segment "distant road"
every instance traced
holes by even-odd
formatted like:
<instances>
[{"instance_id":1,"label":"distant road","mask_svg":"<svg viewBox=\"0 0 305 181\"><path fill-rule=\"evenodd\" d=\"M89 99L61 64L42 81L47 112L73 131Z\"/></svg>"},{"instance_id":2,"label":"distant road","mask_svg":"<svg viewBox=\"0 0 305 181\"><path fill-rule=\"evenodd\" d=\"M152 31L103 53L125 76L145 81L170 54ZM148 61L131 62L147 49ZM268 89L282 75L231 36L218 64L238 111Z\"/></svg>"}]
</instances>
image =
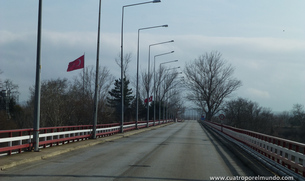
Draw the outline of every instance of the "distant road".
<instances>
[{"instance_id":1,"label":"distant road","mask_svg":"<svg viewBox=\"0 0 305 181\"><path fill-rule=\"evenodd\" d=\"M198 180L210 180L209 176L224 176L253 175L253 172L246 167L237 159L224 147L219 143L205 130L195 121L185 121L149 131L128 137L86 148L74 151L44 160L30 163L30 164L19 166L0 172L0 180L9 181L24 180L33 181L77 181L128 180L132 181L137 180L179 180L183 181Z\"/></svg>"}]
</instances>

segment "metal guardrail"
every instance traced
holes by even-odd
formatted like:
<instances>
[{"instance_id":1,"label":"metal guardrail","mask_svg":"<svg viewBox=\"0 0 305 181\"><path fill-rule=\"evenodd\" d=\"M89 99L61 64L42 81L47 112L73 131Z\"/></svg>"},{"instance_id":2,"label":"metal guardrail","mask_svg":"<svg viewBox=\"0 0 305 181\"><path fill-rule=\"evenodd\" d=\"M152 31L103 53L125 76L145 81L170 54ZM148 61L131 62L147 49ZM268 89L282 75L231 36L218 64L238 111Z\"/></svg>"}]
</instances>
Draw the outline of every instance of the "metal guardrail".
<instances>
[{"instance_id":1,"label":"metal guardrail","mask_svg":"<svg viewBox=\"0 0 305 181\"><path fill-rule=\"evenodd\" d=\"M305 144L300 143L280 138L259 133L247 130L240 129L225 125L220 125L222 124L206 121L204 123L217 130L242 143L246 145L256 152L273 161L278 164L283 166L296 173L305 177Z\"/></svg>"},{"instance_id":2,"label":"metal guardrail","mask_svg":"<svg viewBox=\"0 0 305 181\"><path fill-rule=\"evenodd\" d=\"M52 147L57 145L66 144L72 142L85 140L91 138L92 134L92 125L82 125L80 126L73 126L51 127L41 128L39 131L39 144L40 148ZM27 150L32 150L33 144L33 129L22 129L18 130L10 130L0 131L0 156L15 154L13 153L21 153ZM97 125L96 134L97 137L101 137L110 136L114 134L119 133L121 127L119 123L115 123L113 124L105 124ZM124 132L136 129L136 125L135 122L125 122L123 128L124 128ZM172 120L161 120L159 121L155 121L155 123L152 121L149 122L149 127L152 126L172 122ZM147 127L147 121L139 121L138 124L138 129Z\"/></svg>"}]
</instances>

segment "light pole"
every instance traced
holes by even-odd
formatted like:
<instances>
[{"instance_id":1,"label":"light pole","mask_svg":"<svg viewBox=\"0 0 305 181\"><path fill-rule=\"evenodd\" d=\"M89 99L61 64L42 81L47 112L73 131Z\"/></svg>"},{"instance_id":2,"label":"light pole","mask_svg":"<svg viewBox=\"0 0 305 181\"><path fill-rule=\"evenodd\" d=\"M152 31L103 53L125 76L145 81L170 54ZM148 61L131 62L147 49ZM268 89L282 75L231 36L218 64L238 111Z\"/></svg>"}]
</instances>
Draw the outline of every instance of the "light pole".
<instances>
[{"instance_id":1,"label":"light pole","mask_svg":"<svg viewBox=\"0 0 305 181\"><path fill-rule=\"evenodd\" d=\"M163 44L170 43L174 42L174 40L169 40L171 41L167 41L153 44L149 45L148 61L148 69L147 82L148 86L147 84L147 127L149 127L149 97L150 81L150 48L153 46L159 45Z\"/></svg>"},{"instance_id":2,"label":"light pole","mask_svg":"<svg viewBox=\"0 0 305 181\"><path fill-rule=\"evenodd\" d=\"M151 1L145 2L133 4L123 6L122 9L122 14L121 31L121 133L125 132L124 131L123 129L124 123L124 83L123 60L123 36L124 14L124 8L127 7L140 5L150 3L158 3L162 1L160 0L155 0Z\"/></svg>"},{"instance_id":3,"label":"light pole","mask_svg":"<svg viewBox=\"0 0 305 181\"><path fill-rule=\"evenodd\" d=\"M161 25L159 26L155 26L143 28L138 29L138 37L137 52L137 71L136 80L137 78L136 83L136 130L138 127L138 90L139 74L138 76L139 72L139 45L140 31L143 30L157 28L164 27L168 27L168 25Z\"/></svg>"},{"instance_id":4,"label":"light pole","mask_svg":"<svg viewBox=\"0 0 305 181\"><path fill-rule=\"evenodd\" d=\"M42 15L42 0L39 0L38 11L38 21L37 40L37 45L36 64L36 71L35 90L35 94L34 111L34 115L33 134L33 141L34 151L37 152L39 151L39 137L40 117L40 104L41 84L41 39L41 35Z\"/></svg>"},{"instance_id":5,"label":"light pole","mask_svg":"<svg viewBox=\"0 0 305 181\"><path fill-rule=\"evenodd\" d=\"M95 86L94 103L94 112L93 129L92 138L95 139L96 139L96 130L97 124L98 106L98 90L99 84L98 86L99 70L99 56L100 38L100 34L101 10L101 0L99 0L99 8L98 25L97 43L96 66L96 73Z\"/></svg>"},{"instance_id":6,"label":"light pole","mask_svg":"<svg viewBox=\"0 0 305 181\"><path fill-rule=\"evenodd\" d=\"M155 72L155 68L156 66L155 65L156 57L165 55L170 54L175 52L173 51L169 52L160 54L154 56L154 126L155 124L155 118L156 114L155 116L156 110L155 112L156 98L156 83L155 79L156 77Z\"/></svg>"},{"instance_id":7,"label":"light pole","mask_svg":"<svg viewBox=\"0 0 305 181\"><path fill-rule=\"evenodd\" d=\"M170 113L170 109L171 105L172 105L174 104L169 104L169 101L167 104L167 111L166 115L167 119L170 119L174 117L172 115L174 114ZM172 89L167 92L168 94L167 100L168 99L169 99L173 96L173 92L174 94L175 92L174 93ZM180 72L181 75L183 73L181 72ZM179 74L178 72L175 74Z\"/></svg>"},{"instance_id":8,"label":"light pole","mask_svg":"<svg viewBox=\"0 0 305 181\"><path fill-rule=\"evenodd\" d=\"M159 89L159 124L160 124L161 116L161 100L160 95L161 89ZM177 62L179 60L172 60L174 61L169 61L161 63L160 62L159 68L160 72L161 73L161 65L171 63ZM160 88L161 84L160 82L159 88ZM160 73L160 76L162 75Z\"/></svg>"},{"instance_id":9,"label":"light pole","mask_svg":"<svg viewBox=\"0 0 305 181\"><path fill-rule=\"evenodd\" d=\"M164 99L165 97L164 103L163 110L164 108L163 113L163 120L166 119L166 115L167 107L166 109L167 102L167 98L166 97L168 89L164 94ZM169 68L164 70L169 70L180 69L180 65L179 67ZM163 88L165 92L166 88L164 83L164 88ZM178 73L172 73L174 74L170 74L170 75L174 75ZM181 71L180 73L182 73Z\"/></svg>"}]
</instances>

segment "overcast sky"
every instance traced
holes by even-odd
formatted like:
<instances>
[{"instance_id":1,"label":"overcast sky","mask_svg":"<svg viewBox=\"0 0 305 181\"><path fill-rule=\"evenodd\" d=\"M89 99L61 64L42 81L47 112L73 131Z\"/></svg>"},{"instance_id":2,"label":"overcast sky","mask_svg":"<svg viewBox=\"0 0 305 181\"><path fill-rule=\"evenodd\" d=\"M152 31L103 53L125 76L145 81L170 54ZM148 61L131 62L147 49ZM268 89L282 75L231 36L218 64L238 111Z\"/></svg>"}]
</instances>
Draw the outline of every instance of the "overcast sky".
<instances>
[{"instance_id":1,"label":"overcast sky","mask_svg":"<svg viewBox=\"0 0 305 181\"><path fill-rule=\"evenodd\" d=\"M160 28L141 31L140 42L140 70L147 70L148 45L175 39L174 43L159 45L152 48L151 54L154 55L174 50L174 54L159 57L157 63L178 59L178 63L167 65L171 67L181 66L183 71L185 63L194 60L204 53L216 50L222 53L223 57L235 68L234 76L242 81L243 85L239 90L234 93L233 98L241 97L257 102L263 107L270 108L274 111L290 111L294 103L305 104L305 10L305 1L294 0L162 0L162 3L153 3L125 8L124 29L124 52L133 54L133 60L130 65L129 75L134 78L136 64L137 42L137 30L141 28L168 24L169 28ZM81 72L81 70L66 72L68 63L85 53L85 66L95 65L98 9L98 0L43 0L42 51L41 61L42 63L41 80L64 78L71 80ZM35 84L35 75L37 40L38 0L0 0L0 68L3 72L0 76L2 80L9 79L19 85L20 97L21 102L29 99L29 88ZM100 65L107 66L116 78L120 78L120 70L114 61L120 52L120 35L122 6L146 1L132 0L102 0Z\"/></svg>"}]
</instances>

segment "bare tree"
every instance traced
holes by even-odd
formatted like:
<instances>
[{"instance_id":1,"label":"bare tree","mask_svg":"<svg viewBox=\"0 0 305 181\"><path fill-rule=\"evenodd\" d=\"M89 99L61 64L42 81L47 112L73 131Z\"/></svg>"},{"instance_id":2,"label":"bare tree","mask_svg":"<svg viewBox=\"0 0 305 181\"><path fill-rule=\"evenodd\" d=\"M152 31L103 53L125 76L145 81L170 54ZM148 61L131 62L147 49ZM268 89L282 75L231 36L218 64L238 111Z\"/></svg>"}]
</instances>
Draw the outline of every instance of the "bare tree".
<instances>
[{"instance_id":1,"label":"bare tree","mask_svg":"<svg viewBox=\"0 0 305 181\"><path fill-rule=\"evenodd\" d=\"M153 100L151 107L155 102L156 104L156 115L158 119L160 112L160 117L161 117L165 116L165 112L168 112L167 108L170 107L172 112L176 111L175 116L179 111L176 110L183 110L181 109L176 109L176 107L181 107L179 99L176 99L176 97L180 98L182 101L181 96L181 90L178 90L183 86L178 86L181 85L181 79L179 79L179 74L176 70L172 69L167 69L164 67L158 67L160 68L156 71L155 88L154 90L154 85L151 83L153 82L152 78L154 77L153 73L148 74L147 72L143 71L141 74L141 80L142 84L140 84L140 97L144 99L143 100L147 99L147 95L148 89L149 87L149 91L150 95L149 96L153 95L156 90L156 97L153 98L154 102ZM151 112L154 109L150 109L150 113L150 117L153 116L153 112ZM161 106L160 108L158 107Z\"/></svg>"},{"instance_id":2,"label":"bare tree","mask_svg":"<svg viewBox=\"0 0 305 181\"><path fill-rule=\"evenodd\" d=\"M7 95L10 99L14 99L14 101L18 102L18 98L20 93L19 93L18 89L19 87L18 85L13 83L12 80L6 79L3 84L3 89L7 91Z\"/></svg>"},{"instance_id":3,"label":"bare tree","mask_svg":"<svg viewBox=\"0 0 305 181\"><path fill-rule=\"evenodd\" d=\"M84 71L79 74L79 76L74 79L74 81L73 85L78 91L79 96L80 96L84 94L86 98L86 99L90 99L93 100L94 98L95 84L95 78L96 74L94 66L87 66ZM114 77L111 75L110 70L106 67L101 67L99 68L99 72L98 85L99 83L98 92L98 97L100 101L102 99L105 100L105 96L108 92L110 87L114 81Z\"/></svg>"},{"instance_id":4,"label":"bare tree","mask_svg":"<svg viewBox=\"0 0 305 181\"><path fill-rule=\"evenodd\" d=\"M75 111L75 117L73 122L77 122L79 124L91 124L91 120L93 112L94 99L95 83L95 78L96 74L94 66L90 66L85 68L85 70L79 74L79 76L74 79L74 82L70 89L70 95L74 95L74 99ZM107 111L106 100L108 93L112 84L113 84L114 78L111 74L109 69L106 67L99 67L98 90L98 97L99 105L98 109L99 115L99 121L105 119L105 115Z\"/></svg>"},{"instance_id":5,"label":"bare tree","mask_svg":"<svg viewBox=\"0 0 305 181\"><path fill-rule=\"evenodd\" d=\"M123 74L125 78L127 76L127 72L129 64L132 60L131 57L132 59L132 53L127 53L123 58L123 67L124 65L123 70ZM121 68L121 55L119 52L118 57L119 58L115 58L115 61L120 68Z\"/></svg>"},{"instance_id":6,"label":"bare tree","mask_svg":"<svg viewBox=\"0 0 305 181\"><path fill-rule=\"evenodd\" d=\"M237 99L228 101L224 104L223 109L224 113L225 113L228 124L236 127L246 129L253 128L259 124L256 122L255 121L257 117L258 117L262 110L262 108L258 105L259 104L243 98L239 98Z\"/></svg>"},{"instance_id":7,"label":"bare tree","mask_svg":"<svg viewBox=\"0 0 305 181\"><path fill-rule=\"evenodd\" d=\"M184 113L186 109L185 104L183 98L182 100L181 90L178 86L167 93L165 98L167 110L171 118L181 118Z\"/></svg>"},{"instance_id":8,"label":"bare tree","mask_svg":"<svg viewBox=\"0 0 305 181\"><path fill-rule=\"evenodd\" d=\"M66 112L71 108L69 102L68 92L68 88L69 84L67 79L57 79L55 80L47 80L42 82L41 87L41 125L42 127L49 126L64 126L66 121L70 115Z\"/></svg>"},{"instance_id":9,"label":"bare tree","mask_svg":"<svg viewBox=\"0 0 305 181\"><path fill-rule=\"evenodd\" d=\"M304 122L305 118L305 115L304 106L300 104L294 104L293 107L292 111L291 109L292 116L289 121L290 121L291 125L296 126L301 126L305 121Z\"/></svg>"},{"instance_id":10,"label":"bare tree","mask_svg":"<svg viewBox=\"0 0 305 181\"><path fill-rule=\"evenodd\" d=\"M168 92L172 90L177 90L182 87L181 80L178 76L180 74L176 71L170 71L165 69L164 74L164 78L161 79L159 84L158 84L160 100L164 100ZM179 92L178 90L177 92Z\"/></svg>"},{"instance_id":11,"label":"bare tree","mask_svg":"<svg viewBox=\"0 0 305 181\"><path fill-rule=\"evenodd\" d=\"M7 79L2 83L2 90L0 88L0 91L6 91L4 92L6 93L0 92L0 109L6 110L7 118L7 119L11 119L13 115L14 119L15 118L14 114L17 113L17 109L15 109L18 101L19 96L18 85L13 83L11 80Z\"/></svg>"},{"instance_id":12,"label":"bare tree","mask_svg":"<svg viewBox=\"0 0 305 181\"><path fill-rule=\"evenodd\" d=\"M290 124L289 123L290 116L288 111L283 111L279 113L280 114L275 115L275 119L274 124L275 127L289 127Z\"/></svg>"},{"instance_id":13,"label":"bare tree","mask_svg":"<svg viewBox=\"0 0 305 181\"><path fill-rule=\"evenodd\" d=\"M238 80L232 77L234 72L234 68L224 60L222 58L220 52L214 51L203 55L191 62L186 64L185 69L185 73L186 77L185 84L189 91L187 98L198 106L200 106L205 114L207 119L210 120L220 109L220 107L224 100L226 98L234 91L238 89L241 85L241 81Z\"/></svg>"},{"instance_id":14,"label":"bare tree","mask_svg":"<svg viewBox=\"0 0 305 181\"><path fill-rule=\"evenodd\" d=\"M259 132L267 134L272 134L273 130L274 119L274 115L270 109L261 107L258 103L242 98L238 98L238 99L227 101L224 106L223 110L226 116L226 124L240 128Z\"/></svg>"},{"instance_id":15,"label":"bare tree","mask_svg":"<svg viewBox=\"0 0 305 181\"><path fill-rule=\"evenodd\" d=\"M153 94L152 93L152 91L153 87L151 83L152 81L152 74L151 72L149 76L148 73L148 72L143 71L141 74L140 79L140 83L141 81L139 88L140 96L142 99L146 99L147 97L147 93L149 88L149 93Z\"/></svg>"}]
</instances>

